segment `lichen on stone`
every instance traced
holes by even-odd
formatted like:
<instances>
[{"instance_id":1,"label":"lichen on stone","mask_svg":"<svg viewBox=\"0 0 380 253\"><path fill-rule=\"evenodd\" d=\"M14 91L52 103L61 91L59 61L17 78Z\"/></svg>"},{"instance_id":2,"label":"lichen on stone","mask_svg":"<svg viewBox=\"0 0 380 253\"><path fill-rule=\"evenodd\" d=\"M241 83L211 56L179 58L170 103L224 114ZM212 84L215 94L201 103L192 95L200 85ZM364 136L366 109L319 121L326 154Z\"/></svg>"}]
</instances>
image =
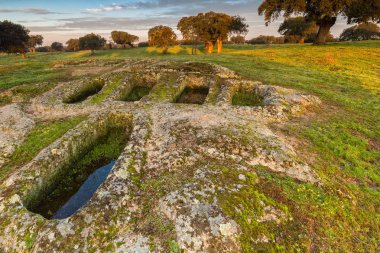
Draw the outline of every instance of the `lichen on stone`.
<instances>
[{"instance_id":1,"label":"lichen on stone","mask_svg":"<svg viewBox=\"0 0 380 253\"><path fill-rule=\"evenodd\" d=\"M190 62L184 63L165 61L139 60L126 60L115 63L112 73L101 74L95 79L104 81L103 90L79 103L66 104L62 101L70 94L75 94L89 80L85 76L73 81L61 83L51 90L33 99L22 107L16 104L10 107L10 112L15 111L20 115L19 121L6 126L9 132L0 136L0 142L8 139L23 138L34 125L35 120L60 118L82 115L89 115L88 119L79 124L40 152L37 156L25 165L9 174L0 184L0 250L7 252L248 252L253 249L267 251L289 248L280 237L293 225L292 214L286 206L267 196L260 189L262 171L290 178L302 183L320 184L319 176L298 156L296 151L270 130L269 125L306 112L309 107L321 103L318 98L287 89L267 85L242 78L234 72L214 64ZM112 126L123 127L129 136L126 145L107 178L85 206L65 220L49 220L27 209L34 201L42 199L83 151L95 144L98 136L103 136ZM200 105L174 103L186 87L210 89L204 103ZM261 106L232 106L233 95L240 90L257 94L264 100ZM153 89L142 100L133 102L119 101L136 85L147 85ZM100 62L78 62L83 66L97 66ZM7 113L0 113L0 122L10 117ZM292 235L288 242L299 243L299 239ZM0 160L9 154L0 148ZM71 67L61 63L60 68Z\"/></svg>"}]
</instances>

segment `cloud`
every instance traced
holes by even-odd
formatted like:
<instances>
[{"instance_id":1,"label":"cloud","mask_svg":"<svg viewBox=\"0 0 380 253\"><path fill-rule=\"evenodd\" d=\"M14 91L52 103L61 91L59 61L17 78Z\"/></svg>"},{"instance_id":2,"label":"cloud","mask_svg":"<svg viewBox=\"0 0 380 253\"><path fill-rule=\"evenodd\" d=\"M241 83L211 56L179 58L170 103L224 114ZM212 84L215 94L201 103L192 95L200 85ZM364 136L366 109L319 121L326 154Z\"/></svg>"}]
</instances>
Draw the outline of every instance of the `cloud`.
<instances>
[{"instance_id":1,"label":"cloud","mask_svg":"<svg viewBox=\"0 0 380 253\"><path fill-rule=\"evenodd\" d=\"M62 25L35 26L31 26L27 27L34 32L57 31L68 31L93 30L91 31L106 30L146 30L154 26L162 24L171 26L171 24L174 29L176 24L178 20L174 17L170 18L166 17L149 17L143 18L101 17L84 17L80 18L72 18L56 19L57 22L62 22Z\"/></svg>"},{"instance_id":2,"label":"cloud","mask_svg":"<svg viewBox=\"0 0 380 253\"><path fill-rule=\"evenodd\" d=\"M163 11L171 14L175 14L179 15L184 14L197 14L194 12L205 12L205 10L225 11L238 8L239 9L246 10L246 8L257 8L258 4L258 0L189 0L176 0L175 2L171 0L149 0L145 1L138 1L130 3L114 3L110 5L98 7L99 8L87 8L83 13L87 14L92 13L108 12L126 10L132 10L153 11L151 10L159 11Z\"/></svg>"},{"instance_id":3,"label":"cloud","mask_svg":"<svg viewBox=\"0 0 380 253\"><path fill-rule=\"evenodd\" d=\"M5 8L0 8L0 13L18 13L33 14L40 15L57 14L63 14L61 13L55 12L47 10L48 9L36 8L24 8L20 9L10 8L9 9Z\"/></svg>"},{"instance_id":4,"label":"cloud","mask_svg":"<svg viewBox=\"0 0 380 253\"><path fill-rule=\"evenodd\" d=\"M119 4L113 3L113 4L108 6L97 8L90 8L86 9L86 13L99 12L109 12L122 10L127 8L127 6L123 4Z\"/></svg>"}]
</instances>

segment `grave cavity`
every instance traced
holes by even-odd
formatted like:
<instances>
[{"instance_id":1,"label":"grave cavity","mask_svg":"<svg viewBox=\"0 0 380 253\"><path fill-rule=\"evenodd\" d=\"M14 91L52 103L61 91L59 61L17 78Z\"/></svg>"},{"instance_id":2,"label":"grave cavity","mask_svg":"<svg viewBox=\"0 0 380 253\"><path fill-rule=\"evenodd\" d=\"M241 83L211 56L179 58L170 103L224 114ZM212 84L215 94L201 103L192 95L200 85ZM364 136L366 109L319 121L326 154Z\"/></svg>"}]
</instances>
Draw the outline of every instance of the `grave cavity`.
<instances>
[{"instance_id":1,"label":"grave cavity","mask_svg":"<svg viewBox=\"0 0 380 253\"><path fill-rule=\"evenodd\" d=\"M201 105L205 103L210 91L209 83L205 77L201 75L197 74L187 74L184 78L183 82L184 84L183 90L179 94L176 100L175 99L175 103L190 104L197 104Z\"/></svg>"},{"instance_id":2,"label":"grave cavity","mask_svg":"<svg viewBox=\"0 0 380 253\"><path fill-rule=\"evenodd\" d=\"M101 91L105 85L105 81L102 79L96 79L84 83L77 89L72 92L66 96L63 100L64 103L68 104L72 104L79 103L84 101L89 97L95 95Z\"/></svg>"},{"instance_id":3,"label":"grave cavity","mask_svg":"<svg viewBox=\"0 0 380 253\"><path fill-rule=\"evenodd\" d=\"M35 188L31 190L24 201L25 207L30 211L39 214L48 219L63 219L71 216L88 202L99 187L106 179L116 161L122 152L128 141L131 130L131 119L129 114L125 115L110 114L104 124L94 125L91 131L87 132L80 137L86 136L86 139L73 139L68 141L76 141L76 143L70 143L65 147L75 149L64 153L68 155L57 168L52 167L50 172L46 174L42 183Z\"/></svg>"},{"instance_id":4,"label":"grave cavity","mask_svg":"<svg viewBox=\"0 0 380 253\"><path fill-rule=\"evenodd\" d=\"M131 77L127 77L124 81L120 93L118 100L128 102L132 102L139 101L150 94L150 93L153 88L157 83L157 77L151 74L147 74L139 76L135 75Z\"/></svg>"}]
</instances>

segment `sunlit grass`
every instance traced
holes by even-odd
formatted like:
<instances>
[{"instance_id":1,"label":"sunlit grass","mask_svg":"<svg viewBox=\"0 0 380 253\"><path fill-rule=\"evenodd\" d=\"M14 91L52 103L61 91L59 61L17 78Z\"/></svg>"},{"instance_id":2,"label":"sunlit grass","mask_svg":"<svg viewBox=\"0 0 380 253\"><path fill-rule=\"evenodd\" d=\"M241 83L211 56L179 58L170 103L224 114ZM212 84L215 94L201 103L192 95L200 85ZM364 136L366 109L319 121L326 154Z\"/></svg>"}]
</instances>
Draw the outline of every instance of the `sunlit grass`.
<instances>
[{"instance_id":1,"label":"sunlit grass","mask_svg":"<svg viewBox=\"0 0 380 253\"><path fill-rule=\"evenodd\" d=\"M192 55L192 49L190 46L186 46L176 45L177 46L170 47L168 51L167 50L167 54L174 55ZM163 52L162 48L156 47L147 47L146 50L147 53L151 53L162 54ZM202 55L205 53L198 49L196 54L198 55Z\"/></svg>"},{"instance_id":2,"label":"sunlit grass","mask_svg":"<svg viewBox=\"0 0 380 253\"><path fill-rule=\"evenodd\" d=\"M81 51L69 54L67 57L68 58L80 58L88 56L92 53L91 52L90 50L85 50Z\"/></svg>"}]
</instances>

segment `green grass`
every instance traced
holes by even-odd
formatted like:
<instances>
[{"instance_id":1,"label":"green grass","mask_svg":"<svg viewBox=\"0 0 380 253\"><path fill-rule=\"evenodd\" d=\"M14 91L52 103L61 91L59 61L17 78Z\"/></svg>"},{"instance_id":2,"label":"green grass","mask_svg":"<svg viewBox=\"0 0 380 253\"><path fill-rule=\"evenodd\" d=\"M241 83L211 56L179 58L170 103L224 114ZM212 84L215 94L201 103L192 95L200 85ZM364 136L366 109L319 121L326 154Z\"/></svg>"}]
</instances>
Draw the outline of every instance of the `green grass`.
<instances>
[{"instance_id":1,"label":"green grass","mask_svg":"<svg viewBox=\"0 0 380 253\"><path fill-rule=\"evenodd\" d=\"M58 71L53 68L55 61L58 61L62 56L61 54L53 53L37 53L35 54L28 54L29 59L22 59L21 57L13 55L0 55L0 91L22 84L39 83L47 81L60 81L68 79L67 71Z\"/></svg>"},{"instance_id":2,"label":"green grass","mask_svg":"<svg viewBox=\"0 0 380 253\"><path fill-rule=\"evenodd\" d=\"M91 101L92 103L97 104L101 103L103 100L107 98L120 83L124 77L124 75L120 74L119 73L112 81L112 82L102 89L102 92L93 97Z\"/></svg>"},{"instance_id":3,"label":"green grass","mask_svg":"<svg viewBox=\"0 0 380 253\"><path fill-rule=\"evenodd\" d=\"M0 180L9 172L13 169L22 165L29 161L33 158L45 147L53 142L60 137L69 130L81 122L85 118L81 117L73 117L73 118L55 121L53 122L42 122L38 123L36 127L30 132L23 144L17 147L15 151L9 160L0 170Z\"/></svg>"},{"instance_id":4,"label":"green grass","mask_svg":"<svg viewBox=\"0 0 380 253\"><path fill-rule=\"evenodd\" d=\"M314 116L293 119L283 127L273 126L274 130L282 132L297 139L301 143L297 151L305 153L304 157L321 178L323 187L297 182L287 177L281 177L261 169L259 174L261 182L250 189L246 189L248 195L257 191L265 195L254 195L258 198L273 199L278 206L286 207L296 223L292 224L292 229L285 229L284 238L294 238L295 245L285 245L286 249L304 249L312 251L376 252L380 238L380 178L379 174L380 162L380 41L334 43L322 46L302 45L294 45L226 46L222 55L189 55L189 49L177 46L170 49L168 55L162 55L156 48L142 48L130 50L113 50L96 52L95 56L89 57L86 52L57 54L48 54L38 53L25 60L15 56L0 56L0 90L26 83L61 79L66 73L62 70L52 70L51 66L60 61L74 61L88 59L100 59L106 61L121 59L145 59L210 62L222 65L236 71L242 76L268 84L296 89L320 97L323 102L321 108L316 110ZM248 206L255 203L246 202L243 196L232 196L225 200L227 212L234 216L233 210L228 211L228 203L240 201ZM265 228L247 226L243 217L236 217L246 231ZM242 245L249 251L249 238L241 237ZM295 239L299 234L303 239Z\"/></svg>"}]
</instances>

